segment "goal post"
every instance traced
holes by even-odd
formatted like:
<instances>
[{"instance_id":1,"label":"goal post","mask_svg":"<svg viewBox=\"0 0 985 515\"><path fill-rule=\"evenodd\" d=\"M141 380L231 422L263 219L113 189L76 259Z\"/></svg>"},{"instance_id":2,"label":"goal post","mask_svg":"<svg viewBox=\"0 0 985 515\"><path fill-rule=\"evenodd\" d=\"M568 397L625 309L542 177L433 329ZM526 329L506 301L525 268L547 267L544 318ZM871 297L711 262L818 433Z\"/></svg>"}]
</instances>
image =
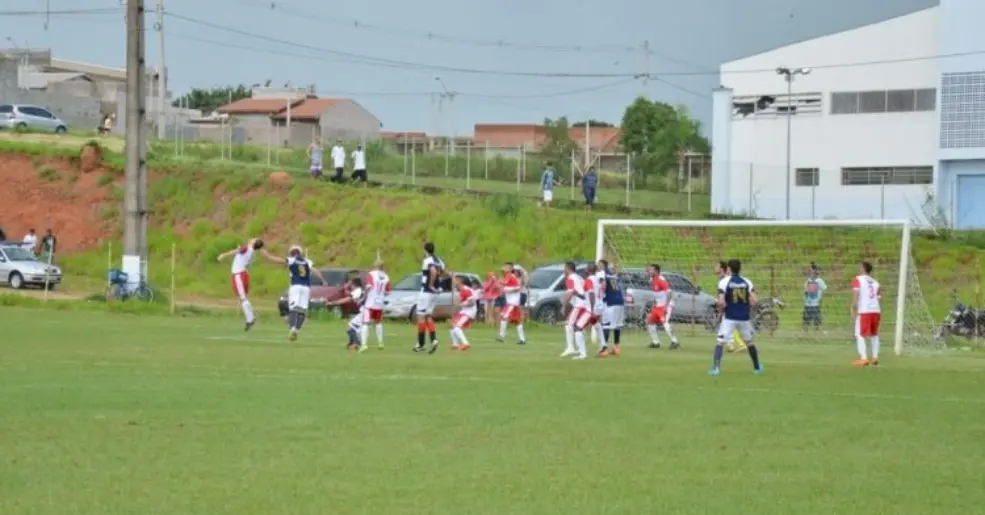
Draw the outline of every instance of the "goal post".
<instances>
[{"instance_id":1,"label":"goal post","mask_svg":"<svg viewBox=\"0 0 985 515\"><path fill-rule=\"evenodd\" d=\"M761 301L765 299L774 305L774 313L760 319L762 337L779 341L800 341L849 344L854 341L854 322L848 317L852 296L850 281L858 272L860 261L870 261L874 267L873 276L883 284L883 328L892 328L894 354L942 346L933 337L933 322L922 294L911 257L911 224L906 220L681 220L604 219L597 221L596 260L605 259L633 278L644 273L647 264L655 263L693 293L691 302L703 304L693 309L706 309L714 296L717 277L711 272L717 262L734 258L743 261L742 273L755 284ZM685 306L674 308L677 313L689 311ZM698 317L691 313L691 322L696 325Z\"/></svg>"}]
</instances>

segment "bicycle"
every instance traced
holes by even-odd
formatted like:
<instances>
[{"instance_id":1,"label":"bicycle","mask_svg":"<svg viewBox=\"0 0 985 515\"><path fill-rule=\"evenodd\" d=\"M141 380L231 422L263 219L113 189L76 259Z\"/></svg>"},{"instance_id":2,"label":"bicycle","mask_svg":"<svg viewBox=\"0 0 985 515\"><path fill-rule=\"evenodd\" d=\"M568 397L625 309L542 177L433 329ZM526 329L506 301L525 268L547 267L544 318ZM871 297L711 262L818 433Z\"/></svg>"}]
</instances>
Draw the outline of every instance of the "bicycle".
<instances>
[{"instance_id":1,"label":"bicycle","mask_svg":"<svg viewBox=\"0 0 985 515\"><path fill-rule=\"evenodd\" d=\"M134 287L129 287L129 279L128 274L118 269L111 269L108 273L108 286L105 293L105 297L107 301L125 301L131 298L149 303L153 302L155 295L154 291L146 282L142 280Z\"/></svg>"}]
</instances>

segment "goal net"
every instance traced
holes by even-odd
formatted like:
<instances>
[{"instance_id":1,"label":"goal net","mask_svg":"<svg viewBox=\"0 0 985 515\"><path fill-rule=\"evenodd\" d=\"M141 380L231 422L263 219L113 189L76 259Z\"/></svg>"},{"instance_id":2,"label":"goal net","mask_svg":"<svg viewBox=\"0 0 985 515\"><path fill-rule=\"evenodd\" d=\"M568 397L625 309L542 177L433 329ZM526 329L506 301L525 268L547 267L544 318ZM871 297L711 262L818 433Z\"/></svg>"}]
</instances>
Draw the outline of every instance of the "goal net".
<instances>
[{"instance_id":1,"label":"goal net","mask_svg":"<svg viewBox=\"0 0 985 515\"><path fill-rule=\"evenodd\" d=\"M944 345L933 337L934 324L920 288L910 255L910 229L908 221L858 220L817 221L730 221L599 220L596 247L597 259L605 259L618 269L627 291L627 326L643 328L652 296L646 274L647 264L659 264L673 291L675 331L684 339L691 335L709 339L718 328L715 308L718 262L736 258L742 261L742 275L753 283L761 301L753 320L760 339L794 342L851 344L854 340L854 322L849 313L853 296L851 281L863 260L873 263L873 275L882 287L882 339L887 343L891 339L896 353L941 349Z\"/></svg>"}]
</instances>

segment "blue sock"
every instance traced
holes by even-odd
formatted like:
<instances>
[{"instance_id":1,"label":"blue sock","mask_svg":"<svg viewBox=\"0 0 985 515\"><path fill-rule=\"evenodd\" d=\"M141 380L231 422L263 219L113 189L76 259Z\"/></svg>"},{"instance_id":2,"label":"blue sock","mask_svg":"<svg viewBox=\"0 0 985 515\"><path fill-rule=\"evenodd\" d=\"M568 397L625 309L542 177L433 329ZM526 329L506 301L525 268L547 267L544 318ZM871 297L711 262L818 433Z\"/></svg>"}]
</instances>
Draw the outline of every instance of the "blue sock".
<instances>
[{"instance_id":1,"label":"blue sock","mask_svg":"<svg viewBox=\"0 0 985 515\"><path fill-rule=\"evenodd\" d=\"M621 329L615 329L614 331L613 329L614 343L616 346L620 345L621 335Z\"/></svg>"},{"instance_id":2,"label":"blue sock","mask_svg":"<svg viewBox=\"0 0 985 515\"><path fill-rule=\"evenodd\" d=\"M760 365L759 361L758 350L756 346L753 343L749 342L747 344L747 351L752 362L754 370L758 370Z\"/></svg>"},{"instance_id":3,"label":"blue sock","mask_svg":"<svg viewBox=\"0 0 985 515\"><path fill-rule=\"evenodd\" d=\"M610 330L608 329L603 329L603 340L606 345L608 344L610 336Z\"/></svg>"},{"instance_id":4,"label":"blue sock","mask_svg":"<svg viewBox=\"0 0 985 515\"><path fill-rule=\"evenodd\" d=\"M347 329L347 334L349 338L349 343L352 344L358 344L359 340L358 339L358 334L356 330L352 328Z\"/></svg>"},{"instance_id":5,"label":"blue sock","mask_svg":"<svg viewBox=\"0 0 985 515\"><path fill-rule=\"evenodd\" d=\"M724 347L722 343L717 343L714 352L714 356L713 367L719 369L723 354Z\"/></svg>"}]
</instances>

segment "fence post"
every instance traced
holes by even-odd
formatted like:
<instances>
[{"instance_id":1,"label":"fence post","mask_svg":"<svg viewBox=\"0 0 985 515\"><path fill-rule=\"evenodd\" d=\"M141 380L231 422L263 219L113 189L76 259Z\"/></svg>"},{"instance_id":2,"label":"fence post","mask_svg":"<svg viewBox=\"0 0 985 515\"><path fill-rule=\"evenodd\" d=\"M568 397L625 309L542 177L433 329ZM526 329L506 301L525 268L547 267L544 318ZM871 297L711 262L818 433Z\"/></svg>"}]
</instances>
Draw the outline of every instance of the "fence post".
<instances>
[{"instance_id":1,"label":"fence post","mask_svg":"<svg viewBox=\"0 0 985 515\"><path fill-rule=\"evenodd\" d=\"M471 157L472 153L471 151L472 147L471 140L467 140L466 143L466 188L467 190L471 189Z\"/></svg>"},{"instance_id":2,"label":"fence post","mask_svg":"<svg viewBox=\"0 0 985 515\"><path fill-rule=\"evenodd\" d=\"M487 139L484 145L484 179L489 181L489 143Z\"/></svg>"},{"instance_id":3,"label":"fence post","mask_svg":"<svg viewBox=\"0 0 985 515\"><path fill-rule=\"evenodd\" d=\"M450 142L446 137L445 142L445 176L448 177L450 168Z\"/></svg>"},{"instance_id":4,"label":"fence post","mask_svg":"<svg viewBox=\"0 0 985 515\"><path fill-rule=\"evenodd\" d=\"M980 258L976 253L975 264L975 309L980 312L982 308L981 275L981 262ZM975 326L974 339L975 343L974 347L981 347L981 341L982 332L981 321L981 317L977 316L975 317ZM901 273L906 273L906 271L902 271Z\"/></svg>"},{"instance_id":5,"label":"fence post","mask_svg":"<svg viewBox=\"0 0 985 515\"><path fill-rule=\"evenodd\" d=\"M172 243L171 264L170 300L170 314L174 315L176 311L176 282L175 278L176 270L176 243Z\"/></svg>"},{"instance_id":6,"label":"fence post","mask_svg":"<svg viewBox=\"0 0 985 515\"><path fill-rule=\"evenodd\" d=\"M575 168L577 164L576 160L577 160L576 154L574 150L572 150L571 155L571 170L570 174L569 195L569 200L573 202L575 199Z\"/></svg>"},{"instance_id":7,"label":"fence post","mask_svg":"<svg viewBox=\"0 0 985 515\"><path fill-rule=\"evenodd\" d=\"M697 312L696 305L697 299L697 295L690 295L692 302L692 307L691 314L692 312L691 324L690 324L692 337L695 333L695 329L696 324L695 313ZM697 264L692 264L692 280L694 285L700 287L699 276L699 268Z\"/></svg>"},{"instance_id":8,"label":"fence post","mask_svg":"<svg viewBox=\"0 0 985 515\"><path fill-rule=\"evenodd\" d=\"M521 144L518 148L517 168L516 173L516 190L519 195L521 187L521 170L523 158L523 154L524 152Z\"/></svg>"},{"instance_id":9,"label":"fence post","mask_svg":"<svg viewBox=\"0 0 985 515\"><path fill-rule=\"evenodd\" d=\"M693 178L693 169L692 171L693 158L689 155L687 158L687 211L690 213L692 210Z\"/></svg>"},{"instance_id":10,"label":"fence post","mask_svg":"<svg viewBox=\"0 0 985 515\"><path fill-rule=\"evenodd\" d=\"M819 169L816 175L812 170L811 187L811 219L816 221L816 190L819 180Z\"/></svg>"},{"instance_id":11,"label":"fence post","mask_svg":"<svg viewBox=\"0 0 985 515\"><path fill-rule=\"evenodd\" d=\"M220 119L220 131L219 135L220 145L220 160L225 160L225 151L224 147L225 143L225 129L226 119Z\"/></svg>"},{"instance_id":12,"label":"fence post","mask_svg":"<svg viewBox=\"0 0 985 515\"><path fill-rule=\"evenodd\" d=\"M631 157L631 153L627 152L626 155L626 181L625 202L626 208L630 207L630 198L631 180L632 168Z\"/></svg>"},{"instance_id":13,"label":"fence post","mask_svg":"<svg viewBox=\"0 0 985 515\"><path fill-rule=\"evenodd\" d=\"M684 164L685 154L683 148L678 154L677 186L677 210L681 213L684 209L682 192L682 187L684 172Z\"/></svg>"},{"instance_id":14,"label":"fence post","mask_svg":"<svg viewBox=\"0 0 985 515\"><path fill-rule=\"evenodd\" d=\"M883 175L881 179L880 198L880 219L885 219L885 175Z\"/></svg>"},{"instance_id":15,"label":"fence post","mask_svg":"<svg viewBox=\"0 0 985 515\"><path fill-rule=\"evenodd\" d=\"M749 165L748 196L747 202L748 204L747 215L751 217L754 216L753 206L754 206L753 194L754 182L754 166L751 162Z\"/></svg>"},{"instance_id":16,"label":"fence post","mask_svg":"<svg viewBox=\"0 0 985 515\"><path fill-rule=\"evenodd\" d=\"M276 150L274 154L275 164L279 166L279 159L281 146L280 143L280 130L279 125L274 125L274 136L276 147L275 145Z\"/></svg>"},{"instance_id":17,"label":"fence post","mask_svg":"<svg viewBox=\"0 0 985 515\"><path fill-rule=\"evenodd\" d=\"M403 175L406 176L408 171L408 153L409 151L407 137L406 133L404 133L404 138L402 151L403 157Z\"/></svg>"},{"instance_id":18,"label":"fence post","mask_svg":"<svg viewBox=\"0 0 985 515\"><path fill-rule=\"evenodd\" d=\"M411 154L411 184L416 186L416 156L417 152L416 143L416 137L412 139Z\"/></svg>"}]
</instances>

